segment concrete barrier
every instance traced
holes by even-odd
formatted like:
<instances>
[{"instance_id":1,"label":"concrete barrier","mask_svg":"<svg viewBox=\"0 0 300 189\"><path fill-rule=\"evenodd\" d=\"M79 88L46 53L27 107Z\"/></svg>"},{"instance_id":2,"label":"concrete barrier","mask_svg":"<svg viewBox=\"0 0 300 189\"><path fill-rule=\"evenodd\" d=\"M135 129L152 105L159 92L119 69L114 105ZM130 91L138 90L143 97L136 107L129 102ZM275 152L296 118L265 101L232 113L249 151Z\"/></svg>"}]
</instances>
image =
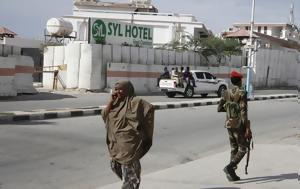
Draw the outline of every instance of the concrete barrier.
<instances>
[{"instance_id":1,"label":"concrete barrier","mask_svg":"<svg viewBox=\"0 0 300 189\"><path fill-rule=\"evenodd\" d=\"M99 45L93 45L92 48L92 62L91 83L91 88L89 89L96 90L102 89L105 87L101 85L102 83L101 79L102 67L102 56L103 46Z\"/></svg>"},{"instance_id":2,"label":"concrete barrier","mask_svg":"<svg viewBox=\"0 0 300 189\"><path fill-rule=\"evenodd\" d=\"M148 57L148 53L147 48L140 48L139 50L140 56L137 58L139 58L138 62L139 60L140 64L142 64L146 65L147 63Z\"/></svg>"},{"instance_id":3,"label":"concrete barrier","mask_svg":"<svg viewBox=\"0 0 300 189\"><path fill-rule=\"evenodd\" d=\"M131 47L130 55L131 59L130 63L131 62L133 64L141 64L141 62L139 60L140 54L139 50L140 52L140 48L136 47Z\"/></svg>"},{"instance_id":4,"label":"concrete barrier","mask_svg":"<svg viewBox=\"0 0 300 189\"><path fill-rule=\"evenodd\" d=\"M33 86L33 79L32 75L34 71L34 63L32 57L13 55L15 56L1 57L0 58L0 96L15 96L19 93L28 93L32 94L37 92Z\"/></svg>"},{"instance_id":5,"label":"concrete barrier","mask_svg":"<svg viewBox=\"0 0 300 189\"><path fill-rule=\"evenodd\" d=\"M65 49L65 63L67 66L67 79L66 84L67 88L78 88L79 78L80 57L81 55L81 45L79 44L68 44L68 45Z\"/></svg>"},{"instance_id":6,"label":"concrete barrier","mask_svg":"<svg viewBox=\"0 0 300 189\"><path fill-rule=\"evenodd\" d=\"M81 44L81 54L80 59L79 78L79 82L78 86L81 90L81 88L87 89L91 89L91 82L92 64L92 56L91 52L92 47L91 45Z\"/></svg>"},{"instance_id":7,"label":"concrete barrier","mask_svg":"<svg viewBox=\"0 0 300 189\"><path fill-rule=\"evenodd\" d=\"M37 93L36 89L33 86L33 80L34 66L34 62L32 58L27 56L15 56L16 63L15 68L15 75L14 84L17 91L17 93L28 93L30 94Z\"/></svg>"},{"instance_id":8,"label":"concrete barrier","mask_svg":"<svg viewBox=\"0 0 300 189\"><path fill-rule=\"evenodd\" d=\"M50 89L54 88L53 87L54 73L53 74L54 68L53 70L54 62L54 46L48 46L44 48L44 57L43 80L43 87Z\"/></svg>"},{"instance_id":9,"label":"concrete barrier","mask_svg":"<svg viewBox=\"0 0 300 189\"><path fill-rule=\"evenodd\" d=\"M15 70L15 66L16 58L14 57L0 57L0 96L16 96L17 94L17 92L14 85Z\"/></svg>"},{"instance_id":10,"label":"concrete barrier","mask_svg":"<svg viewBox=\"0 0 300 189\"><path fill-rule=\"evenodd\" d=\"M79 88L90 90L97 90L103 88L101 80L102 66L102 46L100 45L96 45L82 44L81 51L80 67L79 74Z\"/></svg>"}]
</instances>

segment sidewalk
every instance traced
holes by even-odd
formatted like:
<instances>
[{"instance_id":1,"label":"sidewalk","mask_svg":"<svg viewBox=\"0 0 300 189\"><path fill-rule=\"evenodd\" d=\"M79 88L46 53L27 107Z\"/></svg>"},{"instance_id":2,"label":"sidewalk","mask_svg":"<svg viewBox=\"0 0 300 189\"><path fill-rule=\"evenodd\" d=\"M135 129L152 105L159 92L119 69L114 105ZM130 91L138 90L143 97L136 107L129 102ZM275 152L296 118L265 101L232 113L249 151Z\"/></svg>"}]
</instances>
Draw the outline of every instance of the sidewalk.
<instances>
[{"instance_id":1,"label":"sidewalk","mask_svg":"<svg viewBox=\"0 0 300 189\"><path fill-rule=\"evenodd\" d=\"M167 169L146 175L142 175L142 180L140 189L285 189L300 189L300 163L299 159L300 155L300 145L278 144L256 144L255 149L251 151L251 155L248 170L249 174L245 175L244 170L246 157L243 159L239 166L237 173L241 178L241 180L237 182L228 182L222 170L228 160L230 152L229 151L220 153ZM121 181L107 186L96 188L99 189L116 189L121 188Z\"/></svg>"}]
</instances>

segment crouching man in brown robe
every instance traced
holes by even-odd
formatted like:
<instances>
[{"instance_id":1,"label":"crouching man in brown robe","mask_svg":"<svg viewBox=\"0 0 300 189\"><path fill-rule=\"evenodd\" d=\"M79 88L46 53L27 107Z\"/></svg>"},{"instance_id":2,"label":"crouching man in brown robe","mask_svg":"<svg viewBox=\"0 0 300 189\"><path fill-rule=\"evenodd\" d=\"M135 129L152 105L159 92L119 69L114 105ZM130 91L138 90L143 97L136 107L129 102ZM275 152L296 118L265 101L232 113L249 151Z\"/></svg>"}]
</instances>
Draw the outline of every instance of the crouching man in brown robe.
<instances>
[{"instance_id":1,"label":"crouching man in brown robe","mask_svg":"<svg viewBox=\"0 0 300 189\"><path fill-rule=\"evenodd\" d=\"M122 189L138 189L141 181L140 175L141 171L140 159L148 152L152 144L154 121L154 108L151 104L144 100L135 96L134 88L131 82L127 81L120 81L115 84L115 90L112 95L106 108L101 113L106 126L107 134L106 141L111 159L111 167L118 177L123 180L123 184Z\"/></svg>"}]
</instances>

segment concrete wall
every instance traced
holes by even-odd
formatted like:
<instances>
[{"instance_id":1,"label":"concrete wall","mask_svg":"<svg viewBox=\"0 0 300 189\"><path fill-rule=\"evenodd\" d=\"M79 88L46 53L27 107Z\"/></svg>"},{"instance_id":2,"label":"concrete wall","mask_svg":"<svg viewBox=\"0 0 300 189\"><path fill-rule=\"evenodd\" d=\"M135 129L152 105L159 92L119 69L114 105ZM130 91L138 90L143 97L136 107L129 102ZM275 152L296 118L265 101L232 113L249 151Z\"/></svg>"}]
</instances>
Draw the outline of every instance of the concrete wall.
<instances>
[{"instance_id":1,"label":"concrete wall","mask_svg":"<svg viewBox=\"0 0 300 189\"><path fill-rule=\"evenodd\" d=\"M157 79L161 73L165 66L166 65L143 65L139 64L119 63L108 63L107 70L107 89L113 89L116 82L120 80L128 80L132 82L135 87L136 93L158 92L160 90L156 87ZM215 67L209 67L197 66L193 67L193 65L187 65L194 69L201 70L207 70L215 75L219 78L224 78L229 84L229 73L234 69L243 73L243 69L230 68L225 66ZM169 71L170 69L175 66L167 66Z\"/></svg>"},{"instance_id":2,"label":"concrete wall","mask_svg":"<svg viewBox=\"0 0 300 189\"><path fill-rule=\"evenodd\" d=\"M34 71L34 65L33 61L31 57L14 55L13 56L9 55L11 56L3 57L0 56L0 96L15 96L19 93L36 93L36 91L33 86L33 79L32 75Z\"/></svg>"},{"instance_id":3,"label":"concrete wall","mask_svg":"<svg viewBox=\"0 0 300 189\"><path fill-rule=\"evenodd\" d=\"M204 59L199 56L200 55L189 52L179 52L156 49L143 48L124 46L100 45L80 44L76 43L65 46L47 46L44 51L44 61L43 86L52 90L53 86L54 70L59 70L59 74L58 88L80 88L90 90L95 90L104 89L106 86L106 77L107 63L116 62L128 63L138 65L172 65L176 66L185 65L201 65ZM59 69L62 65L66 65L66 70ZM161 70L158 70L157 74L160 74Z\"/></svg>"},{"instance_id":4,"label":"concrete wall","mask_svg":"<svg viewBox=\"0 0 300 189\"><path fill-rule=\"evenodd\" d=\"M15 64L15 75L14 84L17 91L17 93L27 93L31 94L32 93L36 93L36 89L33 86L33 77L34 67L34 63L32 58L28 56L15 56L16 63Z\"/></svg>"},{"instance_id":5,"label":"concrete wall","mask_svg":"<svg viewBox=\"0 0 300 189\"><path fill-rule=\"evenodd\" d=\"M81 47L80 70L79 68L79 88L81 88L91 90L97 90L103 88L103 86L101 86L101 80L102 60L102 45L95 45L83 44Z\"/></svg>"},{"instance_id":6,"label":"concrete wall","mask_svg":"<svg viewBox=\"0 0 300 189\"><path fill-rule=\"evenodd\" d=\"M65 63L67 66L67 76L66 84L67 88L78 88L79 80L79 69L81 54L81 45L79 44L68 44L67 48L65 50Z\"/></svg>"},{"instance_id":7,"label":"concrete wall","mask_svg":"<svg viewBox=\"0 0 300 189\"><path fill-rule=\"evenodd\" d=\"M254 84L256 88L265 87L271 87L292 86L297 86L297 75L298 59L299 53L296 51L288 49L280 50L271 50L261 49L257 52L256 56L254 80Z\"/></svg>"},{"instance_id":8,"label":"concrete wall","mask_svg":"<svg viewBox=\"0 0 300 189\"><path fill-rule=\"evenodd\" d=\"M53 70L54 62L54 54L55 46L48 46L44 48L44 60L43 77L43 85L45 88L52 89L53 87L53 83L54 73L53 75L54 68Z\"/></svg>"},{"instance_id":9,"label":"concrete wall","mask_svg":"<svg viewBox=\"0 0 300 189\"><path fill-rule=\"evenodd\" d=\"M16 96L17 94L17 92L14 83L15 72L15 68L16 58L14 57L1 57L0 55L0 96Z\"/></svg>"},{"instance_id":10,"label":"concrete wall","mask_svg":"<svg viewBox=\"0 0 300 189\"><path fill-rule=\"evenodd\" d=\"M130 79L145 92L156 90L156 78L161 74L163 67L167 66L170 71L172 67L188 66L192 69L200 69L204 70L208 69L213 73L222 78L228 79L229 74L231 69L236 69L245 72L241 69L243 61L241 56L233 56L222 61L220 66L214 57L209 57L209 62L202 56L197 53L191 52L179 52L166 50L131 47L127 46L98 45L82 44L70 44L66 46L50 47L46 47L44 58L45 66L54 66L67 65L67 69L59 71L61 79L60 83L67 88L81 88L89 90L102 90L111 87L113 82L120 79ZM256 88L265 87L267 82L267 87L290 86L297 86L297 57L299 53L288 50L281 51L277 50L268 50L260 49L256 55L255 61L254 78L254 84ZM53 73L44 73L44 78L43 83L45 87L52 88L53 82ZM267 71L269 65L269 75L267 81Z\"/></svg>"}]
</instances>

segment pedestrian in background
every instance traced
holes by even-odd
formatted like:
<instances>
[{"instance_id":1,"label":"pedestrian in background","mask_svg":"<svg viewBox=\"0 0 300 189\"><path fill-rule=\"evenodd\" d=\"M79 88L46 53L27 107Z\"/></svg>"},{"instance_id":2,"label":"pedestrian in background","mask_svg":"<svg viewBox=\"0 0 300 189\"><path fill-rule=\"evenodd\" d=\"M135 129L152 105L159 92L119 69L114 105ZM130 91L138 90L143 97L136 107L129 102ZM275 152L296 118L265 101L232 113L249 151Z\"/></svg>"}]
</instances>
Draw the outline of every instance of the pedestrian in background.
<instances>
[{"instance_id":1,"label":"pedestrian in background","mask_svg":"<svg viewBox=\"0 0 300 189\"><path fill-rule=\"evenodd\" d=\"M106 141L111 160L111 168L123 182L122 189L138 189L141 181L141 169L140 160L149 150L152 145L153 132L154 126L154 108L151 104L144 100L135 96L134 88L131 82L127 81L120 81L115 84L115 90L112 94L106 108L101 113L103 119L105 123L107 132Z\"/></svg>"},{"instance_id":2,"label":"pedestrian in background","mask_svg":"<svg viewBox=\"0 0 300 189\"><path fill-rule=\"evenodd\" d=\"M247 98L247 94L242 88L242 80L243 76L236 71L232 71L230 75L231 79L231 83L233 84L233 88L229 90L225 90L218 106L218 112L226 112L225 128L227 128L231 149L230 163L223 169L229 181L236 181L240 180L240 177L236 175L235 171L237 168L237 166L247 152L248 144L249 141L252 137L250 126L248 119Z\"/></svg>"}]
</instances>

